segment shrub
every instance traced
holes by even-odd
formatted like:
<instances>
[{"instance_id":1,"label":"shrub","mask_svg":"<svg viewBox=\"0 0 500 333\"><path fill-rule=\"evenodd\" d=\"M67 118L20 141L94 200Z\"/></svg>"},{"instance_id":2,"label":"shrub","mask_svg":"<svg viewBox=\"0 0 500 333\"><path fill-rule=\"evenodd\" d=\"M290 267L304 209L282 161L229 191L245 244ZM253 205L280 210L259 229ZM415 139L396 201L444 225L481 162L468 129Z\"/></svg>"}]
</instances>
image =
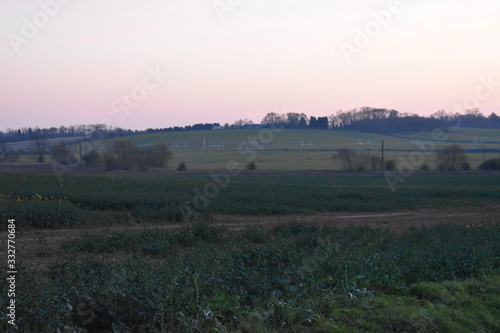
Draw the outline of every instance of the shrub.
<instances>
[{"instance_id":1,"label":"shrub","mask_svg":"<svg viewBox=\"0 0 500 333\"><path fill-rule=\"evenodd\" d=\"M420 168L421 171L429 171L430 169L430 167L426 164L425 163L421 165Z\"/></svg>"},{"instance_id":2,"label":"shrub","mask_svg":"<svg viewBox=\"0 0 500 333\"><path fill-rule=\"evenodd\" d=\"M144 170L148 167L165 167L170 159L172 154L168 148L168 146L162 143L158 143L150 146L141 147L137 149L136 158L139 168Z\"/></svg>"},{"instance_id":3,"label":"shrub","mask_svg":"<svg viewBox=\"0 0 500 333\"><path fill-rule=\"evenodd\" d=\"M86 154L82 157L82 159L86 166L100 166L103 162L100 154L94 150Z\"/></svg>"},{"instance_id":4,"label":"shrub","mask_svg":"<svg viewBox=\"0 0 500 333\"><path fill-rule=\"evenodd\" d=\"M123 169L123 165L120 162L114 155L108 154L103 154L103 156L102 158L107 172L108 171L119 170Z\"/></svg>"},{"instance_id":5,"label":"shrub","mask_svg":"<svg viewBox=\"0 0 500 333\"><path fill-rule=\"evenodd\" d=\"M4 160L13 163L18 161L20 155L18 151L11 150L7 150L5 153Z\"/></svg>"},{"instance_id":6,"label":"shrub","mask_svg":"<svg viewBox=\"0 0 500 333\"><path fill-rule=\"evenodd\" d=\"M500 158L496 159L491 159L487 160L480 164L479 169L482 170L500 170Z\"/></svg>"},{"instance_id":7,"label":"shrub","mask_svg":"<svg viewBox=\"0 0 500 333\"><path fill-rule=\"evenodd\" d=\"M77 161L76 157L70 149L65 143L61 141L61 142L50 147L49 151L51 155L54 160L61 164L71 164L76 162Z\"/></svg>"},{"instance_id":8,"label":"shrub","mask_svg":"<svg viewBox=\"0 0 500 333\"><path fill-rule=\"evenodd\" d=\"M385 170L390 171L396 170L396 167L397 165L395 160L387 160L385 163Z\"/></svg>"},{"instance_id":9,"label":"shrub","mask_svg":"<svg viewBox=\"0 0 500 333\"><path fill-rule=\"evenodd\" d=\"M181 162L181 164L180 162L177 168L177 171L187 171L187 168L185 162Z\"/></svg>"},{"instance_id":10,"label":"shrub","mask_svg":"<svg viewBox=\"0 0 500 333\"><path fill-rule=\"evenodd\" d=\"M253 161L249 163L248 162L246 169L247 167L247 170L251 171L256 170L257 167L256 166L255 162Z\"/></svg>"},{"instance_id":11,"label":"shrub","mask_svg":"<svg viewBox=\"0 0 500 333\"><path fill-rule=\"evenodd\" d=\"M470 164L468 162L464 162L463 164L462 162L461 169L462 170L470 170L471 168Z\"/></svg>"},{"instance_id":12,"label":"shrub","mask_svg":"<svg viewBox=\"0 0 500 333\"><path fill-rule=\"evenodd\" d=\"M356 171L359 171L357 172L361 171L365 171L365 166L363 165L359 165L356 167Z\"/></svg>"}]
</instances>

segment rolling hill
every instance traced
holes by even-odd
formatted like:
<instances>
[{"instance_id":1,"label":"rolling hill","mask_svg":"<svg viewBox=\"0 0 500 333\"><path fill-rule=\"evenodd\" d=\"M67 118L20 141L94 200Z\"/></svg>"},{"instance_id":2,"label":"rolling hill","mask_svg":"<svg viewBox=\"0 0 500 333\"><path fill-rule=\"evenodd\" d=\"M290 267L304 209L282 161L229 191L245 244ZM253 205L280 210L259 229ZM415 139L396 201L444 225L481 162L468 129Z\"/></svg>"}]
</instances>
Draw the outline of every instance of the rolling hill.
<instances>
[{"instance_id":1,"label":"rolling hill","mask_svg":"<svg viewBox=\"0 0 500 333\"><path fill-rule=\"evenodd\" d=\"M251 160L255 161L259 170L330 170L343 168L339 161L333 161L332 156L338 149L347 148L357 150L359 158L369 159L371 155L381 156L381 142L384 141L386 159L403 160L420 151L419 145L424 145L426 149L438 150L451 143L458 143L466 149L472 168L476 167L485 159L497 157L500 152L500 134L498 130L462 128L455 131L436 135L430 132L415 133L400 135L383 135L363 132L331 130L295 130L289 129L276 132L266 129L220 130L175 132L129 136L121 138L139 145L147 145L157 143L167 143L174 153L170 168L175 169L178 163L185 162L190 170L216 170L223 169L228 161L236 161L245 165ZM428 151L421 156L422 164L427 164L432 168L436 167L434 154ZM115 139L109 139L98 142L92 144L102 151L110 147ZM252 148L257 142L262 144L256 149ZM480 140L484 140L485 153L483 157L483 144Z\"/></svg>"}]
</instances>

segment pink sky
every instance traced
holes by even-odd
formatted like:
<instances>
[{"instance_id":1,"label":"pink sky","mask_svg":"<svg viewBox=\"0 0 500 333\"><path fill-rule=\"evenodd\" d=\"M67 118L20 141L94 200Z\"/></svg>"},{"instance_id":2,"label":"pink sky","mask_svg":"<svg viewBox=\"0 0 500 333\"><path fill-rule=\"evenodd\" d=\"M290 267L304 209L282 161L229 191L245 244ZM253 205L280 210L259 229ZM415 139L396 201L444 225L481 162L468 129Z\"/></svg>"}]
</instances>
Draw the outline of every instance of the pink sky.
<instances>
[{"instance_id":1,"label":"pink sky","mask_svg":"<svg viewBox=\"0 0 500 333\"><path fill-rule=\"evenodd\" d=\"M9 128L105 123L125 128L140 129L186 125L201 122L231 123L245 117L257 122L274 109L317 116L329 115L337 111L366 106L393 108L399 111L427 115L441 109L455 112L454 105L461 105L480 89L481 95L477 105L484 114L500 113L500 19L500 2L459 0L427 1L388 1L278 0L270 2L262 0L237 1L219 0L148 1L147 5L137 0L81 1L73 0L9 1L0 2L0 124L0 131ZM367 46L357 47L355 43L358 29L363 30L378 23L380 29L374 32ZM391 9L396 8L382 27L371 13ZM168 72L168 76L153 80L147 68ZM356 47L357 52L346 58L341 46L347 44ZM493 81L493 89L480 88L480 77ZM26 22L39 25L37 34L26 28ZM129 105L121 100L124 95L136 94Z\"/></svg>"}]
</instances>

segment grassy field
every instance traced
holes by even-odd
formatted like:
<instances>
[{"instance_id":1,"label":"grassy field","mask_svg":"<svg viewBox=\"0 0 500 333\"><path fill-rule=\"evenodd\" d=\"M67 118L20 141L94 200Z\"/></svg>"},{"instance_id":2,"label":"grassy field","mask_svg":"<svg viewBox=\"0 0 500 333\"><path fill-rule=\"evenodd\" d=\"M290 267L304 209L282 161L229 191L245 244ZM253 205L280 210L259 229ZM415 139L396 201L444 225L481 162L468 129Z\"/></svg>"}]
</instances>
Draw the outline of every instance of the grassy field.
<instances>
[{"instance_id":1,"label":"grassy field","mask_svg":"<svg viewBox=\"0 0 500 333\"><path fill-rule=\"evenodd\" d=\"M411 149L410 142L413 138L429 141L435 141L437 150L445 144L457 142L463 144L465 149L472 149L472 140L477 139L486 141L486 148L500 148L500 135L498 130L461 128L450 132L442 133L437 136L430 132L423 132L400 135L383 135L372 133L342 130L289 130L275 131L271 136L268 130L258 129L236 130L221 130L178 132L151 134L132 136L125 138L137 144L164 143L188 143L191 150L203 150L203 143L205 139L207 151L209 149L208 142L224 142L226 150L237 150L241 143L249 141L265 141L265 150L335 150L346 147L350 149L369 148L367 144L358 146L358 140L372 141L372 149L380 149L381 140L385 141L387 150L406 150ZM112 144L113 139L101 141L103 146L108 146ZM308 143L301 147L301 142Z\"/></svg>"},{"instance_id":2,"label":"grassy field","mask_svg":"<svg viewBox=\"0 0 500 333\"><path fill-rule=\"evenodd\" d=\"M466 149L471 167L475 170L484 160L500 157L500 136L496 130L476 129L460 129L445 133L437 137L430 132L406 134L401 136L397 135L387 135L350 131L314 130L286 130L275 132L268 130L251 129L253 130L222 130L177 132L129 136L122 138L140 145L162 143L168 144L174 153L167 170L175 170L179 163L185 162L190 171L210 171L223 169L228 161L237 161L246 165L250 159L256 162L258 170L264 171L319 170L342 170L346 167L339 161L334 161L332 157L338 149L347 148L357 150L358 157L369 160L371 156L380 156L382 139L385 146L385 160L392 159L401 164L419 151L418 142L423 143L426 150L440 149L452 143L458 143ZM418 169L424 163L434 170L437 166L435 154L428 150L413 168ZM102 152L111 146L115 138L101 141L93 141L91 145L84 144L84 150L96 149ZM251 148L247 150L245 143L258 141L265 143L256 151ZM22 155L19 161L24 163L36 161L36 155ZM224 150L210 148L210 143L224 142ZM484 140L485 154L481 143L472 144L473 139ZM187 147L174 147L175 144L187 144ZM47 155L47 163L51 163L51 158ZM372 167L367 165L367 170Z\"/></svg>"},{"instance_id":3,"label":"grassy field","mask_svg":"<svg viewBox=\"0 0 500 333\"><path fill-rule=\"evenodd\" d=\"M485 160L498 157L500 152L500 136L497 131L477 129L459 129L453 132L443 134L437 141L431 132L410 134L405 137L350 131L286 130L270 134L270 130L222 130L179 132L132 136L125 138L137 144L148 144L162 142L171 145L175 143L187 143L189 148L173 148L173 158L170 164L170 169L175 169L180 162L185 162L190 170L215 170L223 168L227 162L234 160L245 164L250 158L255 161L259 170L269 171L312 170L343 170L344 166L339 162L333 162L332 157L337 149L347 148L365 151L358 151L358 155L367 158L381 155L381 142L384 141L386 159L392 159L398 162L409 159L411 153L419 151L415 138L426 140L426 149L439 149L452 143L459 143L468 151L468 158L472 168L476 168ZM416 168L417 170L423 162L432 168L436 168L437 164L434 154L428 152ZM245 142L260 141L266 142L253 156L253 150L247 151L244 147ZM486 152L483 157L482 144L478 143L473 152L472 140L484 138ZM224 142L224 151L209 148L209 142ZM100 143L103 149L110 146L114 140L105 140Z\"/></svg>"}]
</instances>

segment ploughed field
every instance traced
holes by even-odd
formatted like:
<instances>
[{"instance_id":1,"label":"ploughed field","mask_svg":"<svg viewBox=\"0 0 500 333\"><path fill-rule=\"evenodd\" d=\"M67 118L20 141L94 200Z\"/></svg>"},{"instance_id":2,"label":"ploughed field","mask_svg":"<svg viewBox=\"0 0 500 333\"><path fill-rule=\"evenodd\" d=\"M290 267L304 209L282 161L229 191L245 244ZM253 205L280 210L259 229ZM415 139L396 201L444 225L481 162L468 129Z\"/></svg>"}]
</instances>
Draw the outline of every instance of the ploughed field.
<instances>
[{"instance_id":1,"label":"ploughed field","mask_svg":"<svg viewBox=\"0 0 500 333\"><path fill-rule=\"evenodd\" d=\"M6 230L8 219L16 219L17 301L17 321L19 328L33 331L78 330L92 332L123 331L212 332L350 332L355 331L462 332L475 331L492 332L500 330L500 199L500 174L415 174L392 186L379 175L353 176L347 173L318 173L218 175L64 176L62 182L54 175L0 174L0 214ZM7 308L7 299L0 295L0 306ZM6 247L7 233L3 231L0 242ZM7 281L2 281L2 290L8 290ZM1 320L1 328L8 328L6 321Z\"/></svg>"}]
</instances>

